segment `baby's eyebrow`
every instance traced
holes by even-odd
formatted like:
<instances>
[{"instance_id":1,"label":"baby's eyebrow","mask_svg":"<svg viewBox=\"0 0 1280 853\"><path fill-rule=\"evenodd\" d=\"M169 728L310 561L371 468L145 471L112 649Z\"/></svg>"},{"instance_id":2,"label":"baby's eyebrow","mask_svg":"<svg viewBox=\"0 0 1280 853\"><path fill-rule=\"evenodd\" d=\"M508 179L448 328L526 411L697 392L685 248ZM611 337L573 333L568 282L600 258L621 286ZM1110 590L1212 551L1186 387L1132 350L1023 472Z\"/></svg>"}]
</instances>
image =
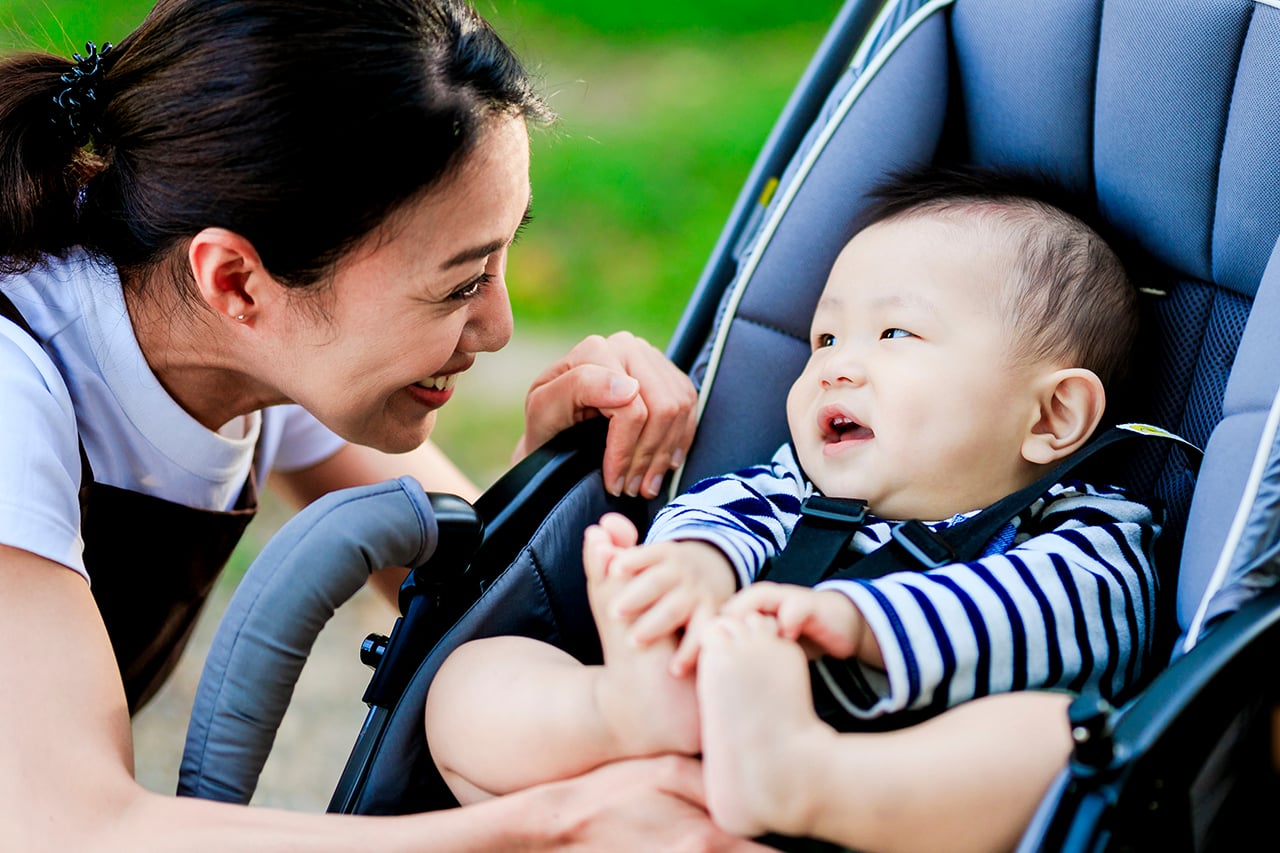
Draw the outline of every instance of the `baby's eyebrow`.
<instances>
[{"instance_id":1,"label":"baby's eyebrow","mask_svg":"<svg viewBox=\"0 0 1280 853\"><path fill-rule=\"evenodd\" d=\"M835 310L840 308L844 305L844 300L838 296L823 294L820 298L814 310L815 313L825 310Z\"/></svg>"},{"instance_id":2,"label":"baby's eyebrow","mask_svg":"<svg viewBox=\"0 0 1280 853\"><path fill-rule=\"evenodd\" d=\"M917 292L909 291L894 293L879 297L873 300L870 307L878 309L899 307L920 309L934 315L938 313L936 305L930 300Z\"/></svg>"}]
</instances>

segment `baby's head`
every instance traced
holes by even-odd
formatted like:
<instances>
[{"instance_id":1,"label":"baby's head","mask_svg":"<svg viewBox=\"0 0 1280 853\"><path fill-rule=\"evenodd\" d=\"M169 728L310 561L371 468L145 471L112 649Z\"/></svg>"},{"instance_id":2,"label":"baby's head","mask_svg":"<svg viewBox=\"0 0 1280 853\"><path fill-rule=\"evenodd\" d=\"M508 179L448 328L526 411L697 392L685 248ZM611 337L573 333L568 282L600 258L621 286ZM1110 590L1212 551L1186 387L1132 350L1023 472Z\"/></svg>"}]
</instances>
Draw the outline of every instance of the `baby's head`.
<instances>
[{"instance_id":1,"label":"baby's head","mask_svg":"<svg viewBox=\"0 0 1280 853\"><path fill-rule=\"evenodd\" d=\"M1097 426L1105 408L1104 386L1122 371L1137 331L1137 296L1113 250L1082 221L1028 194L1028 185L990 173L929 170L899 177L879 189L862 227L837 258L812 321L810 359L788 395L788 420L801 465L817 487L826 495L863 498L880 517L934 520L981 508L1034 481L1050 465L1082 447Z\"/></svg>"}]
</instances>

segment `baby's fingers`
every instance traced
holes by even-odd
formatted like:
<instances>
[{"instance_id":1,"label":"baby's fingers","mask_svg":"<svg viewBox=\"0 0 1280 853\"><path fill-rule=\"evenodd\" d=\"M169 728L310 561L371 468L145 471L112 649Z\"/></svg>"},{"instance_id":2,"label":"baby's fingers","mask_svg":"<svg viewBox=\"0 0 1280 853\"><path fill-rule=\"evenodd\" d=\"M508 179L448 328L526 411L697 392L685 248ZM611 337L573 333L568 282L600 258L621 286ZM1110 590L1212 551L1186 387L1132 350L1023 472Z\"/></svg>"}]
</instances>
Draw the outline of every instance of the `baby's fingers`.
<instances>
[{"instance_id":1,"label":"baby's fingers","mask_svg":"<svg viewBox=\"0 0 1280 853\"><path fill-rule=\"evenodd\" d=\"M630 635L633 642L638 645L645 646L665 637L674 635L678 630L687 625L693 612L693 600L679 590L663 596L654 604L637 617L632 625Z\"/></svg>"},{"instance_id":2,"label":"baby's fingers","mask_svg":"<svg viewBox=\"0 0 1280 853\"><path fill-rule=\"evenodd\" d=\"M701 647L701 638L707 626L717 615L709 608L698 608L691 616L684 630L683 635L670 663L670 673L677 678L686 676L694 671Z\"/></svg>"},{"instance_id":3,"label":"baby's fingers","mask_svg":"<svg viewBox=\"0 0 1280 853\"><path fill-rule=\"evenodd\" d=\"M760 613L774 616L787 595L786 585L765 581L760 581L745 588L726 601L721 610L726 615L742 617L750 613Z\"/></svg>"}]
</instances>

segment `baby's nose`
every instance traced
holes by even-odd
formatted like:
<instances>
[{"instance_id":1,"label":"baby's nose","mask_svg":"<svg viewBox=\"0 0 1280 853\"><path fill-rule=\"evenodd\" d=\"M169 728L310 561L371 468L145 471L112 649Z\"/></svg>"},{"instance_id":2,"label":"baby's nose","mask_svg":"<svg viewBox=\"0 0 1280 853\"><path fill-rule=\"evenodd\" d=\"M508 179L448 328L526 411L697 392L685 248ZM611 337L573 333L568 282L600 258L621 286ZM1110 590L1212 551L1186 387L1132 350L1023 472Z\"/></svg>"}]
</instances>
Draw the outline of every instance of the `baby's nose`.
<instances>
[{"instance_id":1,"label":"baby's nose","mask_svg":"<svg viewBox=\"0 0 1280 853\"><path fill-rule=\"evenodd\" d=\"M860 359L844 357L831 360L822 372L821 381L823 387L832 387L843 384L848 385L860 385L866 382L866 374L864 366Z\"/></svg>"}]
</instances>

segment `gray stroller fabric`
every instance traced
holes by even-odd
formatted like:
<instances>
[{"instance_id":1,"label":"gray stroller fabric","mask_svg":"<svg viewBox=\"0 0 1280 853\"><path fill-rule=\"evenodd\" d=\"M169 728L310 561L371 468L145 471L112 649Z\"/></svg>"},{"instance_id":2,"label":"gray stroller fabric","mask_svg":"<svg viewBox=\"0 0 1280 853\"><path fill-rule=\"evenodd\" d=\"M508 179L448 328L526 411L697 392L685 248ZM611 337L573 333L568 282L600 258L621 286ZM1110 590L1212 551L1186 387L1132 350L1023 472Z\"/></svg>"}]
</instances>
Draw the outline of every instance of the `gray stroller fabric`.
<instances>
[{"instance_id":1,"label":"gray stroller fabric","mask_svg":"<svg viewBox=\"0 0 1280 853\"><path fill-rule=\"evenodd\" d=\"M232 598L215 635L194 702L179 779L178 794L228 802L249 803L301 671L315 639L334 611L364 585L371 572L390 566L419 566L433 554L437 540L437 524L427 495L413 477L403 477L389 482L331 493L316 501L286 523L255 559Z\"/></svg>"},{"instance_id":2,"label":"gray stroller fabric","mask_svg":"<svg viewBox=\"0 0 1280 853\"><path fill-rule=\"evenodd\" d=\"M1186 634L1178 650L1185 651L1200 640L1212 619L1238 607L1246 598L1262 589L1263 575L1252 567L1275 539L1279 462L1267 458L1275 452L1275 400L1280 382L1280 338L1275 333L1280 312L1280 242L1266 268L1222 401L1222 417L1206 447L1206 464L1202 467L1191 509L1178 592L1179 621Z\"/></svg>"},{"instance_id":3,"label":"gray stroller fabric","mask_svg":"<svg viewBox=\"0 0 1280 853\"><path fill-rule=\"evenodd\" d=\"M1239 609L1243 603L1280 582L1280 430L1280 395L1278 395L1267 423L1264 439L1269 436L1271 440L1261 445L1249 482L1246 497L1229 538L1228 546L1235 545L1223 553L1219 567L1184 642L1183 650L1187 650L1221 618Z\"/></svg>"}]
</instances>

